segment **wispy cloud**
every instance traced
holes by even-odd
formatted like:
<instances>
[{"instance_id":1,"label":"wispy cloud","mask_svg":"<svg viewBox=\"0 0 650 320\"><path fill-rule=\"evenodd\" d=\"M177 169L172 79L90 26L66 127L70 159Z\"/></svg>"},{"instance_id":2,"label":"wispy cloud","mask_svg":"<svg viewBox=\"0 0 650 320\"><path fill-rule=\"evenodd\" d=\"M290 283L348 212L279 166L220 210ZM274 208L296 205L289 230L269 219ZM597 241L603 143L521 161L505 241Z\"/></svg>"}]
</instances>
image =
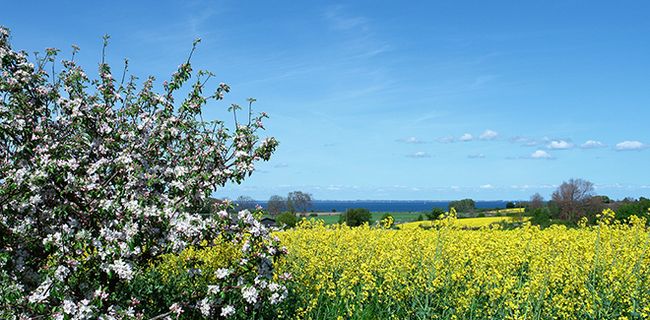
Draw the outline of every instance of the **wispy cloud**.
<instances>
[{"instance_id":1,"label":"wispy cloud","mask_svg":"<svg viewBox=\"0 0 650 320\"><path fill-rule=\"evenodd\" d=\"M530 157L532 159L553 159L553 156L547 152L543 150L537 150L531 154Z\"/></svg>"},{"instance_id":2,"label":"wispy cloud","mask_svg":"<svg viewBox=\"0 0 650 320\"><path fill-rule=\"evenodd\" d=\"M368 26L368 19L362 16L356 16L348 14L344 7L340 5L336 6L333 6L326 9L324 15L330 26L332 28L336 30L341 30L345 31L354 29L358 29L367 30Z\"/></svg>"},{"instance_id":3,"label":"wispy cloud","mask_svg":"<svg viewBox=\"0 0 650 320\"><path fill-rule=\"evenodd\" d=\"M527 147L537 146L541 143L540 142L532 138L521 136L517 136L510 138L510 142L516 144Z\"/></svg>"},{"instance_id":4,"label":"wispy cloud","mask_svg":"<svg viewBox=\"0 0 650 320\"><path fill-rule=\"evenodd\" d=\"M568 141L564 140L553 140L548 143L547 148L552 149L559 150L563 150L570 149L574 147L574 144Z\"/></svg>"},{"instance_id":5,"label":"wispy cloud","mask_svg":"<svg viewBox=\"0 0 650 320\"><path fill-rule=\"evenodd\" d=\"M410 154L408 154L407 157L414 158L430 158L431 156L429 153L421 151Z\"/></svg>"},{"instance_id":6,"label":"wispy cloud","mask_svg":"<svg viewBox=\"0 0 650 320\"><path fill-rule=\"evenodd\" d=\"M444 137L440 137L435 140L441 143L452 143L456 141L455 137L451 136L446 136Z\"/></svg>"},{"instance_id":7,"label":"wispy cloud","mask_svg":"<svg viewBox=\"0 0 650 320\"><path fill-rule=\"evenodd\" d=\"M482 185L478 188L483 189L493 189L494 187L493 185L489 184L484 184L486 185Z\"/></svg>"},{"instance_id":8,"label":"wispy cloud","mask_svg":"<svg viewBox=\"0 0 650 320\"><path fill-rule=\"evenodd\" d=\"M606 147L607 146L603 143L599 141L595 140L587 140L586 142L580 145L580 148L585 149L593 149Z\"/></svg>"},{"instance_id":9,"label":"wispy cloud","mask_svg":"<svg viewBox=\"0 0 650 320\"><path fill-rule=\"evenodd\" d=\"M486 130L478 137L482 140L493 140L497 138L499 134L496 131L489 129Z\"/></svg>"},{"instance_id":10,"label":"wispy cloud","mask_svg":"<svg viewBox=\"0 0 650 320\"><path fill-rule=\"evenodd\" d=\"M649 147L650 146L639 141L622 141L624 142L617 143L615 147L615 150L620 151L632 151L645 149Z\"/></svg>"},{"instance_id":11,"label":"wispy cloud","mask_svg":"<svg viewBox=\"0 0 650 320\"><path fill-rule=\"evenodd\" d=\"M468 158L473 159L481 159L485 158L485 155L481 153L477 153L479 154L472 154L468 155Z\"/></svg>"},{"instance_id":12,"label":"wispy cloud","mask_svg":"<svg viewBox=\"0 0 650 320\"><path fill-rule=\"evenodd\" d=\"M395 141L399 142L413 144L422 144L426 142L419 139L417 137L411 136L413 137L403 138L398 139Z\"/></svg>"},{"instance_id":13,"label":"wispy cloud","mask_svg":"<svg viewBox=\"0 0 650 320\"><path fill-rule=\"evenodd\" d=\"M286 163L280 163L275 165L274 164L274 168L286 168L290 166Z\"/></svg>"}]
</instances>

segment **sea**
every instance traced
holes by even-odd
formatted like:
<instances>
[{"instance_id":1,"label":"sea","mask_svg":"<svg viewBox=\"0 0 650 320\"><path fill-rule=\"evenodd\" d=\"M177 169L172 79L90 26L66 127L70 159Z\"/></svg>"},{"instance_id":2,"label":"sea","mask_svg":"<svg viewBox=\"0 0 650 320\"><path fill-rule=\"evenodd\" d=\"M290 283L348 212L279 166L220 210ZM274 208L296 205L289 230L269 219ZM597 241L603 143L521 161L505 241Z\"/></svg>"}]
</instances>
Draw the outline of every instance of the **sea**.
<instances>
[{"instance_id":1,"label":"sea","mask_svg":"<svg viewBox=\"0 0 650 320\"><path fill-rule=\"evenodd\" d=\"M365 208L372 212L420 212L429 211L435 208L447 209L450 201L411 200L314 200L312 206L307 210L317 212L342 212L354 208ZM508 201L502 200L494 201L476 201L476 207L482 209L505 208ZM266 201L259 201L259 204L266 208Z\"/></svg>"}]
</instances>

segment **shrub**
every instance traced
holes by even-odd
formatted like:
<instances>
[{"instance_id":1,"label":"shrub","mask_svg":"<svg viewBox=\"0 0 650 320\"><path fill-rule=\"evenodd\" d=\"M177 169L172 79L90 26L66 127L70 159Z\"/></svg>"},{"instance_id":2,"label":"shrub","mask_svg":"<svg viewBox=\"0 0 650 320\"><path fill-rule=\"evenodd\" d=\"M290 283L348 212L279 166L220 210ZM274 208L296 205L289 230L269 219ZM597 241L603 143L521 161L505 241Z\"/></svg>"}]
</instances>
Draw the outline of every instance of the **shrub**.
<instances>
[{"instance_id":1,"label":"shrub","mask_svg":"<svg viewBox=\"0 0 650 320\"><path fill-rule=\"evenodd\" d=\"M445 213L445 211L443 209L439 208L433 208L431 211L431 212L426 213L427 218L430 220L436 220L441 218Z\"/></svg>"},{"instance_id":2,"label":"shrub","mask_svg":"<svg viewBox=\"0 0 650 320\"><path fill-rule=\"evenodd\" d=\"M371 219L371 214L368 209L360 208L355 208L353 209L349 209L344 213L339 216L339 223L345 223L349 226L354 227L359 226L365 223L370 223Z\"/></svg>"},{"instance_id":3,"label":"shrub","mask_svg":"<svg viewBox=\"0 0 650 320\"><path fill-rule=\"evenodd\" d=\"M296 226L298 219L294 213L290 212L284 212L276 216L276 223L281 227L288 227L292 228Z\"/></svg>"},{"instance_id":4,"label":"shrub","mask_svg":"<svg viewBox=\"0 0 650 320\"><path fill-rule=\"evenodd\" d=\"M273 301L260 299L273 295L265 285L274 277L273 261L284 252L251 212L243 211L230 218L225 204L216 215L201 215L195 212L204 208L209 195L228 182L239 183L253 172L255 162L269 159L278 144L272 137L261 141L257 136L266 115L253 116L249 107L246 119L237 119L237 104L229 108L235 118L233 130L220 121L202 121L202 107L210 101L219 101L231 89L224 83L217 85L213 94L203 95L212 73L201 71L193 73L189 57L162 87L163 93L154 92L154 79L150 76L138 90L135 77L128 78L126 62L120 81L114 78L110 66L102 61L99 65L99 78L92 81L73 59L78 48L74 48L71 60L63 60L61 72L53 72L58 50L48 49L43 57L30 62L26 53L14 51L10 46L8 30L0 28L0 160L0 265L0 293L0 318L151 318L159 314L214 317L225 311L244 318L247 313L258 314ZM206 279L191 295L186 292L167 295L151 304L137 297L154 297L146 285L139 285L141 278L155 284L156 279L147 278L152 266L162 257L179 253L194 246L219 246L226 242L239 252L226 276ZM190 88L182 88L192 77L196 77Z\"/></svg>"},{"instance_id":5,"label":"shrub","mask_svg":"<svg viewBox=\"0 0 650 320\"><path fill-rule=\"evenodd\" d=\"M395 219L394 218L390 213L384 213L379 220L378 223L381 227L388 229L389 228L393 228L394 226Z\"/></svg>"},{"instance_id":6,"label":"shrub","mask_svg":"<svg viewBox=\"0 0 650 320\"><path fill-rule=\"evenodd\" d=\"M548 227L551 223L551 216L550 212L548 208L534 208L536 209L532 209L530 213L531 217L530 222L534 225L538 225L544 227Z\"/></svg>"}]
</instances>

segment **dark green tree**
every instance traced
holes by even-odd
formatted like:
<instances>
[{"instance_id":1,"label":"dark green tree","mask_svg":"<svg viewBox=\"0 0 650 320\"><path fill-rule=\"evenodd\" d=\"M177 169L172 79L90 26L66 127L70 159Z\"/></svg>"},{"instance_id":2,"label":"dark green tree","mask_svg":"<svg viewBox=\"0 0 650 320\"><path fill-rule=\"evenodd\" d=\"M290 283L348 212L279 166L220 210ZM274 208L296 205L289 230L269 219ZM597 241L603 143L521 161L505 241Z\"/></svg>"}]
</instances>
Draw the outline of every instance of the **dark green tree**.
<instances>
[{"instance_id":1,"label":"dark green tree","mask_svg":"<svg viewBox=\"0 0 650 320\"><path fill-rule=\"evenodd\" d=\"M369 210L364 208L355 208L353 209L349 209L344 213L339 216L339 223L345 223L349 226L355 227L361 225L365 223L369 223L371 219L371 214Z\"/></svg>"},{"instance_id":2,"label":"dark green tree","mask_svg":"<svg viewBox=\"0 0 650 320\"><path fill-rule=\"evenodd\" d=\"M289 228L295 227L298 221L298 219L294 213L290 212L284 212L278 215L277 215L275 219L277 224L281 227L291 227Z\"/></svg>"},{"instance_id":3,"label":"dark green tree","mask_svg":"<svg viewBox=\"0 0 650 320\"><path fill-rule=\"evenodd\" d=\"M445 212L443 209L439 208L433 208L431 211L431 212L426 213L427 218L430 220L436 220L440 218L440 216L445 214Z\"/></svg>"}]
</instances>

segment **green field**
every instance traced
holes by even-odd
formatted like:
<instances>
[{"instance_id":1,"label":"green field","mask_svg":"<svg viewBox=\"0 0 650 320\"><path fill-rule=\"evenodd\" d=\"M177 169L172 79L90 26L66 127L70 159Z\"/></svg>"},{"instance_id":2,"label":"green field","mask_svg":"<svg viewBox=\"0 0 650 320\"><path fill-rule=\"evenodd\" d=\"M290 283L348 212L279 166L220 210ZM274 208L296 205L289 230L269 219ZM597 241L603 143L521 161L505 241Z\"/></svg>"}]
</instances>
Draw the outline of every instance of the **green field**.
<instances>
[{"instance_id":1,"label":"green field","mask_svg":"<svg viewBox=\"0 0 650 320\"><path fill-rule=\"evenodd\" d=\"M426 212L389 212L389 213L394 219L396 223L402 223L416 221L421 214L424 219L426 219ZM334 224L338 223L340 214L332 215L323 215L320 214L316 217L310 216L305 217L308 219L314 218L323 220L326 225ZM372 222L379 221L383 215L387 213L387 212L372 212Z\"/></svg>"},{"instance_id":2,"label":"green field","mask_svg":"<svg viewBox=\"0 0 650 320\"><path fill-rule=\"evenodd\" d=\"M389 212L389 214L393 216L396 225L402 225L403 227L408 228L422 224L431 223L427 221L426 212ZM513 221L514 217L500 216L494 217L464 218L458 219L460 225L471 227L478 227L500 222ZM335 215L327 214L328 215L320 214L317 216L307 216L306 219L318 219L323 220L326 225L336 224L339 220L339 214ZM373 212L371 224L380 220L383 215L388 212ZM424 221L417 221L420 214ZM513 213L508 211L509 212L498 212L501 213ZM527 216L525 220L529 219Z\"/></svg>"}]
</instances>

